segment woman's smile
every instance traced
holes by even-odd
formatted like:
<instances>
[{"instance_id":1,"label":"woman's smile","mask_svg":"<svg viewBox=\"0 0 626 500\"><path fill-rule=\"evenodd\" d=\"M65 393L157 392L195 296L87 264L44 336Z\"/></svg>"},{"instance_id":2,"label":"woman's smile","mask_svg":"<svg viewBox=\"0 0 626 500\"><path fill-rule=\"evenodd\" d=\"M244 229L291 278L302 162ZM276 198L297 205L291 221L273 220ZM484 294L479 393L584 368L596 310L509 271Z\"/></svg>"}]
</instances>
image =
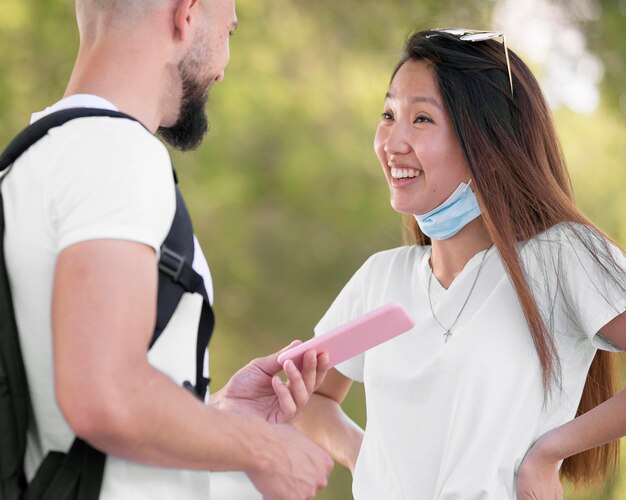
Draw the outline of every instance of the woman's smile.
<instances>
[{"instance_id":1,"label":"woman's smile","mask_svg":"<svg viewBox=\"0 0 626 500\"><path fill-rule=\"evenodd\" d=\"M390 167L390 178L391 186L395 188L403 188L414 185L421 181L423 176L423 171L418 169L410 168L406 168Z\"/></svg>"}]
</instances>

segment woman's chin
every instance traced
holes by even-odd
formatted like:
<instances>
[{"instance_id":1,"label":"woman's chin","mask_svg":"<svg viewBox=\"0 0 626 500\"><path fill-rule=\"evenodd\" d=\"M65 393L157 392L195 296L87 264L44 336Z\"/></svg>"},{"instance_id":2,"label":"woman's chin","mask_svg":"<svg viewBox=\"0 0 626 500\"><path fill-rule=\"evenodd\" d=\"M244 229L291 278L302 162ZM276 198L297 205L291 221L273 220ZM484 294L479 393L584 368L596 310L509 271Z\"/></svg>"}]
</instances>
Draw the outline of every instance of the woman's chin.
<instances>
[{"instance_id":1,"label":"woman's chin","mask_svg":"<svg viewBox=\"0 0 626 500\"><path fill-rule=\"evenodd\" d=\"M394 211L402 215L413 215L415 212L412 206L406 204L395 202L391 199L391 206Z\"/></svg>"}]
</instances>

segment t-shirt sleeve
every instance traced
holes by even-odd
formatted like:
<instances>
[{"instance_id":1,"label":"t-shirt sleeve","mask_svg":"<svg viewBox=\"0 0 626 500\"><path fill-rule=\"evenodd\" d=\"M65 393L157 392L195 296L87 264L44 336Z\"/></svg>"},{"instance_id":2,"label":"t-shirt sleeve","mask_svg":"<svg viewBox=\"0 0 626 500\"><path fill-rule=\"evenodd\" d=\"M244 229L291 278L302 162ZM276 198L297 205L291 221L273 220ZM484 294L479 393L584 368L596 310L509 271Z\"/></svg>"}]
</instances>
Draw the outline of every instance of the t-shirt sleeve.
<instances>
[{"instance_id":1,"label":"t-shirt sleeve","mask_svg":"<svg viewBox=\"0 0 626 500\"><path fill-rule=\"evenodd\" d=\"M605 258L606 271L574 235L568 234L567 238L571 244L565 246L563 256L565 261L567 292L576 312L576 320L581 329L592 342L596 348L611 351L619 351L620 349L600 334L599 330L613 319L626 311L626 294L623 289L626 284L626 259L622 251L616 246L609 243L608 248L612 259ZM615 270L614 263L618 264Z\"/></svg>"},{"instance_id":2,"label":"t-shirt sleeve","mask_svg":"<svg viewBox=\"0 0 626 500\"><path fill-rule=\"evenodd\" d=\"M371 257L352 277L344 287L314 329L315 336L319 336L360 316L367 312L365 301L366 297L365 290L365 282L371 262ZM363 382L364 378L363 374L364 368L365 352L338 364L335 368L341 373L352 380L359 382Z\"/></svg>"},{"instance_id":3,"label":"t-shirt sleeve","mask_svg":"<svg viewBox=\"0 0 626 500\"><path fill-rule=\"evenodd\" d=\"M77 139L71 140L51 178L50 214L57 238L57 252L77 243L97 239L112 239L133 241L146 244L158 251L168 232L173 219L176 205L174 180L168 152L160 142L138 124L119 120L113 125L100 118L73 125L82 127L80 131L83 143L77 143Z\"/></svg>"},{"instance_id":4,"label":"t-shirt sleeve","mask_svg":"<svg viewBox=\"0 0 626 500\"><path fill-rule=\"evenodd\" d=\"M568 231L563 234L561 251L564 299L569 303L567 309L572 312L573 319L581 331L592 343L598 349L616 352L621 350L600 334L599 330L613 319L626 311L626 294L624 290L626 283L626 258L619 247L607 242L611 258L606 257L605 242L588 230L579 232L585 240L593 245L597 249L592 254L573 232ZM600 263L593 255L600 256Z\"/></svg>"}]
</instances>

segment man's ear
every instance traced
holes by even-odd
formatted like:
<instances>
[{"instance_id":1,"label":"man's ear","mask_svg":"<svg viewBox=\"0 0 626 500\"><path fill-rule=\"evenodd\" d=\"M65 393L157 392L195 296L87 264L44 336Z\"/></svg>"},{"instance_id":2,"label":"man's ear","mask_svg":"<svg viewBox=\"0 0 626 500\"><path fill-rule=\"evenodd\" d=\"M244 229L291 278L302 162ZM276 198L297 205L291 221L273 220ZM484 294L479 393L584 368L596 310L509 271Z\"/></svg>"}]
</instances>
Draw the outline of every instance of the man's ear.
<instances>
[{"instance_id":1,"label":"man's ear","mask_svg":"<svg viewBox=\"0 0 626 500\"><path fill-rule=\"evenodd\" d=\"M176 3L176 7L174 11L174 35L178 40L182 41L186 39L188 35L191 23L192 9L195 7L199 0L178 0Z\"/></svg>"}]
</instances>

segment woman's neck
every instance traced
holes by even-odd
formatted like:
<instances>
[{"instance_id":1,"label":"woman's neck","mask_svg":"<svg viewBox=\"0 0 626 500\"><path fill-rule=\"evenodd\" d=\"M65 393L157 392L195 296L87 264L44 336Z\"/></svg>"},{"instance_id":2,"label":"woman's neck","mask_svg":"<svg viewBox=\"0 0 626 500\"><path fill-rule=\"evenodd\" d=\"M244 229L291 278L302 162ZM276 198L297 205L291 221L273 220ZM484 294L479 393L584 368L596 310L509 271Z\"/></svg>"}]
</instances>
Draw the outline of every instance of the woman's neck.
<instances>
[{"instance_id":1,"label":"woman's neck","mask_svg":"<svg viewBox=\"0 0 626 500\"><path fill-rule=\"evenodd\" d=\"M465 227L454 236L446 240L432 240L432 254L430 264L434 275L444 288L448 288L451 283L462 270L470 259L480 251L488 249L493 243L481 216L468 223Z\"/></svg>"}]
</instances>

